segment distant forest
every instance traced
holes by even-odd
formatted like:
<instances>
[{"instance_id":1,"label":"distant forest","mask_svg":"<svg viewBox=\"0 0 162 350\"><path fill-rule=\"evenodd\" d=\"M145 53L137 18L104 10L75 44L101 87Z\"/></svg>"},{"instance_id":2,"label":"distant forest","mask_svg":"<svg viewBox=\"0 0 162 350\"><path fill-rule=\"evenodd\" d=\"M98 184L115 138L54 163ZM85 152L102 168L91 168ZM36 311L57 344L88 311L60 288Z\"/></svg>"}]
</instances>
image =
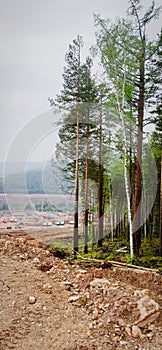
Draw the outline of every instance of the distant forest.
<instances>
[{"instance_id":1,"label":"distant forest","mask_svg":"<svg viewBox=\"0 0 162 350\"><path fill-rule=\"evenodd\" d=\"M1 176L0 183L0 193L15 193L42 194L47 193L56 194L60 194L61 192L60 187L59 189L59 184L58 175L57 177L53 168L52 170L50 166L49 166L43 171L42 169L38 169L29 171L26 172L26 174L22 173L12 174L5 176L4 181L2 177Z\"/></svg>"}]
</instances>

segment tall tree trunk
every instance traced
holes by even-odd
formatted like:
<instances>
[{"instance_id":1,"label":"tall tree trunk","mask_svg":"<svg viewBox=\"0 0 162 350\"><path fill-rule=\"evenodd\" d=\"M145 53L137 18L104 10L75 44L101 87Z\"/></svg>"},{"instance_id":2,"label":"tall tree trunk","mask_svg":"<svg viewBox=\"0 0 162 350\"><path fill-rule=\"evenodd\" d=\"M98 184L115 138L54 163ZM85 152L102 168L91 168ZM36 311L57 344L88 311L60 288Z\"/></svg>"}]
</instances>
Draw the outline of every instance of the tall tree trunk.
<instances>
[{"instance_id":1,"label":"tall tree trunk","mask_svg":"<svg viewBox=\"0 0 162 350\"><path fill-rule=\"evenodd\" d=\"M77 256L78 248L78 220L79 202L79 116L78 109L77 107L76 115L77 119L76 132L76 159L75 178L75 185L74 204L74 243L74 258L78 257Z\"/></svg>"},{"instance_id":2,"label":"tall tree trunk","mask_svg":"<svg viewBox=\"0 0 162 350\"><path fill-rule=\"evenodd\" d=\"M142 53L140 61L140 79L139 88L138 109L138 128L137 141L136 162L135 184L134 203L134 212L133 233L133 241L134 253L137 258L139 255L139 250L141 243L141 235L140 222L141 206L140 201L141 203L142 181L142 151L143 131L144 109L144 94L145 82L144 84L145 76L145 35L143 35L142 42Z\"/></svg>"},{"instance_id":3,"label":"tall tree trunk","mask_svg":"<svg viewBox=\"0 0 162 350\"><path fill-rule=\"evenodd\" d=\"M112 241L114 241L114 229L113 214L113 210L112 199L110 195L110 223L111 237Z\"/></svg>"},{"instance_id":4,"label":"tall tree trunk","mask_svg":"<svg viewBox=\"0 0 162 350\"><path fill-rule=\"evenodd\" d=\"M103 168L102 161L103 163L102 154L102 97L101 95L101 100L100 117L100 121L99 140L99 176L98 195L98 246L101 247L103 242Z\"/></svg>"},{"instance_id":5,"label":"tall tree trunk","mask_svg":"<svg viewBox=\"0 0 162 350\"><path fill-rule=\"evenodd\" d=\"M93 207L92 212L92 252L93 250L93 249L97 240L96 239L96 225L95 214L94 210L95 204L95 196L94 189L92 186L92 196L93 194L92 199L92 209Z\"/></svg>"},{"instance_id":6,"label":"tall tree trunk","mask_svg":"<svg viewBox=\"0 0 162 350\"><path fill-rule=\"evenodd\" d=\"M85 234L84 249L84 253L87 254L88 252L88 223L89 205L89 187L88 183L89 171L88 156L89 158L89 123L88 123L86 129L86 160L85 177L85 213L84 218ZM88 121L86 122L89 122L89 118L88 117Z\"/></svg>"},{"instance_id":7,"label":"tall tree trunk","mask_svg":"<svg viewBox=\"0 0 162 350\"><path fill-rule=\"evenodd\" d=\"M132 159L133 153L133 149L132 151L133 147L132 148L133 140L133 134L132 127L132 123L130 120L129 126L130 130L129 141L130 142L129 149L129 160L130 158L129 165L129 171L130 187L130 198L131 214L133 211L133 201L134 185L134 163L133 165L134 161ZM131 109L131 115L133 115L132 108Z\"/></svg>"},{"instance_id":8,"label":"tall tree trunk","mask_svg":"<svg viewBox=\"0 0 162 350\"><path fill-rule=\"evenodd\" d=\"M128 159L127 145L126 128L125 124L123 110L124 112L125 96L125 92L126 74L126 70L124 73L124 77L122 87L122 102L120 106L120 101L118 92L116 92L117 101L118 107L119 116L121 121L122 126L123 140L124 160L124 177L126 194L127 202L128 213L129 229L130 250L130 253L132 259L134 253L133 246L133 225L132 221L131 204L131 194L129 181L128 177L127 164L127 157ZM124 57L124 66L126 59L124 55Z\"/></svg>"},{"instance_id":9,"label":"tall tree trunk","mask_svg":"<svg viewBox=\"0 0 162 350\"><path fill-rule=\"evenodd\" d=\"M77 258L78 246L78 232L79 222L78 218L79 210L79 112L80 92L80 69L81 51L80 53L81 47L81 43L79 40L79 36L77 37L78 41L78 51L77 56L78 64L77 69L78 73L77 78L77 93L78 95L76 99L76 159L75 178L75 184L74 203L74 243L73 241L74 247L74 258Z\"/></svg>"},{"instance_id":10,"label":"tall tree trunk","mask_svg":"<svg viewBox=\"0 0 162 350\"><path fill-rule=\"evenodd\" d=\"M130 188L128 180L127 169L127 158L126 141L126 135L125 137L124 135L124 171L125 185L127 200L128 211L129 229L130 248L130 254L132 258L134 253L133 248L133 231L132 222L131 207L131 203ZM124 128L124 134L125 135L125 130Z\"/></svg>"},{"instance_id":11,"label":"tall tree trunk","mask_svg":"<svg viewBox=\"0 0 162 350\"><path fill-rule=\"evenodd\" d=\"M161 257L162 255L162 150L161 153L161 170L160 185L160 221L159 236L159 253Z\"/></svg>"}]
</instances>

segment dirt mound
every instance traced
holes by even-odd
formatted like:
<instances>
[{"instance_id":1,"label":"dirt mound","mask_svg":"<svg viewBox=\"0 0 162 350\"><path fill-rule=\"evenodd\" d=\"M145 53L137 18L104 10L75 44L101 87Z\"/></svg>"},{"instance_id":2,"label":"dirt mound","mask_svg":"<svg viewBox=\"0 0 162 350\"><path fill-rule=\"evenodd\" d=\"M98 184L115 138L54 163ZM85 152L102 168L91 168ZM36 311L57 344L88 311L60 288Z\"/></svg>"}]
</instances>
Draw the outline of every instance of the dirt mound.
<instances>
[{"instance_id":1,"label":"dirt mound","mask_svg":"<svg viewBox=\"0 0 162 350\"><path fill-rule=\"evenodd\" d=\"M1 273L0 277L1 309L0 349L5 350L15 349L32 350L54 350L88 350L127 349L160 350L162 346L161 338L162 328L160 309L162 302L162 277L155 272L137 271L110 266L106 268L88 267L81 267L77 264L71 264L52 255L43 244L25 235L17 236L1 234L0 243Z\"/></svg>"}]
</instances>

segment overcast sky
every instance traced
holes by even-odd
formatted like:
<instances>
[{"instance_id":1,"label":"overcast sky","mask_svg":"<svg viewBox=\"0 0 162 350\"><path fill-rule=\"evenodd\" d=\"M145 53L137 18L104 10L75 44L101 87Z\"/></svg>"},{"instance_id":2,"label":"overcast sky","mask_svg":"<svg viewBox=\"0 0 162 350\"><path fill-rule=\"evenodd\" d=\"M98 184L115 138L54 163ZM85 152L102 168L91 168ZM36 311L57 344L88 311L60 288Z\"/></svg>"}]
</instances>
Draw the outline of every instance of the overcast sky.
<instances>
[{"instance_id":1,"label":"overcast sky","mask_svg":"<svg viewBox=\"0 0 162 350\"><path fill-rule=\"evenodd\" d=\"M4 160L10 151L9 160L23 160L23 143L30 142L30 131L37 133L35 122L31 122L36 118L38 125L40 113L49 124L44 134L42 125L42 132L34 139L30 147L28 158L32 160L36 159L40 160L49 158L53 148L52 144L55 143L56 137L55 130L51 135L49 131L53 120L48 111L50 107L48 101L48 97L55 97L61 88L65 53L67 52L69 43L79 34L83 37L85 43L83 53L84 55L88 54L88 49L95 41L93 18L93 13L100 14L105 18L112 18L125 15L126 10L128 7L128 0L84 0L80 1L74 0L61 0L57 1L53 0L0 0L1 9L0 14L0 85L1 95L0 104L0 119L1 123L0 134L0 161ZM156 33L160 31L162 16L160 16L158 20L153 22L149 31L150 35L156 37ZM17 137L17 143L15 151L11 152L12 145L14 143ZM146 5L150 4L151 0L142 0L142 3ZM23 140L24 128L29 132ZM159 5L162 1L155 2Z\"/></svg>"}]
</instances>

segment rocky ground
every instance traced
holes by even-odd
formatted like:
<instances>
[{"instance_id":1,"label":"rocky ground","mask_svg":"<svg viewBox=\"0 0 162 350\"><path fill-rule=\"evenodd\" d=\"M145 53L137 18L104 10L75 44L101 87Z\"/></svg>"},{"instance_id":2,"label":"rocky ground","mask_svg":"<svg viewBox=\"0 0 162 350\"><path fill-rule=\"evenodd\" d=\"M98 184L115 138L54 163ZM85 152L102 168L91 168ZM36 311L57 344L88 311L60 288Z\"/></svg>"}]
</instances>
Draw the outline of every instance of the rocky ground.
<instances>
[{"instance_id":1,"label":"rocky ground","mask_svg":"<svg viewBox=\"0 0 162 350\"><path fill-rule=\"evenodd\" d=\"M0 239L0 257L1 261L0 284L0 297L1 303L0 320L0 350L16 349L20 350L93 350L121 350L126 349L137 350L162 350L162 316L160 312L162 304L162 277L158 272L132 270L128 268L100 265L96 267L85 267L62 260L53 256L43 244L24 235L16 237L1 232Z\"/></svg>"}]
</instances>

